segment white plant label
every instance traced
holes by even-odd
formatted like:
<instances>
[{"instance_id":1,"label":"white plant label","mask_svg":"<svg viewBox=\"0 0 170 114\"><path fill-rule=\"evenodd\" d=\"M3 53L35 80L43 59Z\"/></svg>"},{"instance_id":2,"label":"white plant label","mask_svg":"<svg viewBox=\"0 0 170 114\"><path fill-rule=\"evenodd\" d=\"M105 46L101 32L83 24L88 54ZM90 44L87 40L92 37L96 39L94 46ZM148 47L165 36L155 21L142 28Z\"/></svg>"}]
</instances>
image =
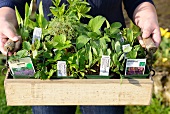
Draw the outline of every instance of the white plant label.
<instances>
[{"instance_id":1,"label":"white plant label","mask_svg":"<svg viewBox=\"0 0 170 114\"><path fill-rule=\"evenodd\" d=\"M41 38L42 32L42 28L35 27L33 32L32 45L34 43L36 39L40 40Z\"/></svg>"},{"instance_id":2,"label":"white plant label","mask_svg":"<svg viewBox=\"0 0 170 114\"><path fill-rule=\"evenodd\" d=\"M32 61L30 57L24 57L26 58L22 58L18 60L16 60L8 61L9 66L11 71L14 76L34 76L35 71L34 68Z\"/></svg>"},{"instance_id":3,"label":"white plant label","mask_svg":"<svg viewBox=\"0 0 170 114\"><path fill-rule=\"evenodd\" d=\"M66 67L67 69L66 62L67 61L58 61L57 64L57 75L60 76L67 76L67 72Z\"/></svg>"},{"instance_id":4,"label":"white plant label","mask_svg":"<svg viewBox=\"0 0 170 114\"><path fill-rule=\"evenodd\" d=\"M110 56L107 56L103 55L101 59L100 72L100 74L98 75L107 76L109 75L110 63Z\"/></svg>"},{"instance_id":5,"label":"white plant label","mask_svg":"<svg viewBox=\"0 0 170 114\"><path fill-rule=\"evenodd\" d=\"M145 71L146 61L146 59L127 59L126 64L125 75L143 75Z\"/></svg>"},{"instance_id":6,"label":"white plant label","mask_svg":"<svg viewBox=\"0 0 170 114\"><path fill-rule=\"evenodd\" d=\"M131 44L125 44L127 45L122 45L122 51L123 49L124 55L125 59L126 58L126 54L128 54L124 52L125 49L131 46L129 45Z\"/></svg>"},{"instance_id":7,"label":"white plant label","mask_svg":"<svg viewBox=\"0 0 170 114\"><path fill-rule=\"evenodd\" d=\"M126 45L122 45L122 49L124 52L125 48L130 47L130 44L124 44Z\"/></svg>"}]
</instances>

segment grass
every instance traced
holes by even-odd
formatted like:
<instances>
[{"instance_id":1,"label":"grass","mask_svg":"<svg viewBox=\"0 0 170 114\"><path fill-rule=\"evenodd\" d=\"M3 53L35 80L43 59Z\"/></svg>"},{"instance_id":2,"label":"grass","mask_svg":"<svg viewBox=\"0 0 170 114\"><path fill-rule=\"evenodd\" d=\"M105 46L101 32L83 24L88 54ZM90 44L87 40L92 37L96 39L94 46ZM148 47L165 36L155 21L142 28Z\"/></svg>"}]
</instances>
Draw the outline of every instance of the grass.
<instances>
[{"instance_id":1,"label":"grass","mask_svg":"<svg viewBox=\"0 0 170 114\"><path fill-rule=\"evenodd\" d=\"M154 95L151 102L151 105L147 106L126 106L125 113L126 114L170 114L170 107L166 106L162 103L162 101L160 98L156 98Z\"/></svg>"}]
</instances>

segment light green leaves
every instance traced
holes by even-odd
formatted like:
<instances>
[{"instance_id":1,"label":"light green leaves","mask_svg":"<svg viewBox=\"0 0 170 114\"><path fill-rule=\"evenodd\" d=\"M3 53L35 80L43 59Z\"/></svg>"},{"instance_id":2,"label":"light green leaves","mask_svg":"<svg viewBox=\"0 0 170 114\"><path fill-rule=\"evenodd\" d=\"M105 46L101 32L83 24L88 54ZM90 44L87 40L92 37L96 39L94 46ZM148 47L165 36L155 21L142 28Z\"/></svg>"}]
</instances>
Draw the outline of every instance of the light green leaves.
<instances>
[{"instance_id":1,"label":"light green leaves","mask_svg":"<svg viewBox=\"0 0 170 114\"><path fill-rule=\"evenodd\" d=\"M90 38L84 35L82 35L78 37L76 41L76 45L77 49L79 49L85 46L90 39Z\"/></svg>"},{"instance_id":2,"label":"light green leaves","mask_svg":"<svg viewBox=\"0 0 170 114\"><path fill-rule=\"evenodd\" d=\"M54 7L58 7L61 1L62 0L52 0L53 4L54 5L56 6Z\"/></svg>"},{"instance_id":3,"label":"light green leaves","mask_svg":"<svg viewBox=\"0 0 170 114\"><path fill-rule=\"evenodd\" d=\"M66 41L66 36L62 34L61 35L55 36L53 41L59 44L64 44Z\"/></svg>"},{"instance_id":4,"label":"light green leaves","mask_svg":"<svg viewBox=\"0 0 170 114\"><path fill-rule=\"evenodd\" d=\"M48 23L44 16L43 8L42 1L41 1L39 5L39 13L40 14L36 15L36 19L38 24L38 27L42 28L46 28L48 24Z\"/></svg>"},{"instance_id":5,"label":"light green leaves","mask_svg":"<svg viewBox=\"0 0 170 114\"><path fill-rule=\"evenodd\" d=\"M25 41L23 43L23 49L27 50L28 51L32 50L31 49L31 44L29 42Z\"/></svg>"},{"instance_id":6,"label":"light green leaves","mask_svg":"<svg viewBox=\"0 0 170 114\"><path fill-rule=\"evenodd\" d=\"M39 5L39 14L43 16L44 16L43 8L42 1L41 1Z\"/></svg>"},{"instance_id":7,"label":"light green leaves","mask_svg":"<svg viewBox=\"0 0 170 114\"><path fill-rule=\"evenodd\" d=\"M92 63L92 58L93 60L92 56L91 47L90 47L88 52L89 60L89 68Z\"/></svg>"},{"instance_id":8,"label":"light green leaves","mask_svg":"<svg viewBox=\"0 0 170 114\"><path fill-rule=\"evenodd\" d=\"M21 16L16 7L15 8L16 16L19 27L23 27L23 18L22 20Z\"/></svg>"},{"instance_id":9,"label":"light green leaves","mask_svg":"<svg viewBox=\"0 0 170 114\"><path fill-rule=\"evenodd\" d=\"M94 32L98 32L102 26L103 24L106 20L107 19L102 16L96 16L95 18L91 19L88 25L92 30Z\"/></svg>"},{"instance_id":10,"label":"light green leaves","mask_svg":"<svg viewBox=\"0 0 170 114\"><path fill-rule=\"evenodd\" d=\"M122 24L119 22L115 22L111 24L111 28L120 29L118 28L122 27Z\"/></svg>"},{"instance_id":11,"label":"light green leaves","mask_svg":"<svg viewBox=\"0 0 170 114\"><path fill-rule=\"evenodd\" d=\"M27 56L28 56L28 51L26 50L21 50L17 52L16 56L20 57L18 58L23 58Z\"/></svg>"},{"instance_id":12,"label":"light green leaves","mask_svg":"<svg viewBox=\"0 0 170 114\"><path fill-rule=\"evenodd\" d=\"M119 54L115 53L114 54L112 57L112 59L115 65L117 65L119 63L118 59L118 55Z\"/></svg>"},{"instance_id":13,"label":"light green leaves","mask_svg":"<svg viewBox=\"0 0 170 114\"><path fill-rule=\"evenodd\" d=\"M52 43L54 47L55 48L59 50L65 49L66 48L70 48L72 45L70 41L68 40L66 40L66 36L62 34L60 35L55 36Z\"/></svg>"},{"instance_id":14,"label":"light green leaves","mask_svg":"<svg viewBox=\"0 0 170 114\"><path fill-rule=\"evenodd\" d=\"M33 50L32 53L33 59L35 59L38 54L37 50Z\"/></svg>"},{"instance_id":15,"label":"light green leaves","mask_svg":"<svg viewBox=\"0 0 170 114\"><path fill-rule=\"evenodd\" d=\"M122 51L125 53L127 53L131 51L133 49L131 48L133 47L129 46L127 47Z\"/></svg>"},{"instance_id":16,"label":"light green leaves","mask_svg":"<svg viewBox=\"0 0 170 114\"><path fill-rule=\"evenodd\" d=\"M33 5L33 1L31 1L30 7L27 2L25 5L25 18L27 18L27 19L31 16Z\"/></svg>"},{"instance_id":17,"label":"light green leaves","mask_svg":"<svg viewBox=\"0 0 170 114\"><path fill-rule=\"evenodd\" d=\"M133 42L134 38L133 35L133 31L131 29L127 29L127 38L129 42Z\"/></svg>"},{"instance_id":18,"label":"light green leaves","mask_svg":"<svg viewBox=\"0 0 170 114\"><path fill-rule=\"evenodd\" d=\"M121 46L119 41L118 40L115 44L115 49L117 53L121 51Z\"/></svg>"},{"instance_id":19,"label":"light green leaves","mask_svg":"<svg viewBox=\"0 0 170 114\"><path fill-rule=\"evenodd\" d=\"M100 47L102 50L106 50L107 46L105 39L106 38L100 38L99 41Z\"/></svg>"}]
</instances>

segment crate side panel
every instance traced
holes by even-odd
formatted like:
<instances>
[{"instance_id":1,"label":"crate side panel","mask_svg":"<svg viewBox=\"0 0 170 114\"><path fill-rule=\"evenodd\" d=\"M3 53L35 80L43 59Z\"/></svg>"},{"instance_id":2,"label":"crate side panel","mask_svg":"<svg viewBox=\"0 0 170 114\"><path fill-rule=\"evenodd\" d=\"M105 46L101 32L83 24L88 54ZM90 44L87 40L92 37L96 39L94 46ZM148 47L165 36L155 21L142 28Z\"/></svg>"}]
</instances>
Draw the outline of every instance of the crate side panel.
<instances>
[{"instance_id":1,"label":"crate side panel","mask_svg":"<svg viewBox=\"0 0 170 114\"><path fill-rule=\"evenodd\" d=\"M145 82L147 83L135 83L135 84L128 82L130 83L115 83L113 79L112 84L110 80L109 79L107 84L107 80L101 80L97 82L99 80L88 80L84 81L80 80L72 81L67 80L65 81L70 83L63 83L64 79L63 81L38 81L28 82L20 80L21 81L11 81L13 82L7 81L5 83L5 89L7 101L7 105L13 106L17 106L24 105L22 106L31 105L149 105L152 96L152 92L153 84L149 82L151 81L149 80Z\"/></svg>"}]
</instances>

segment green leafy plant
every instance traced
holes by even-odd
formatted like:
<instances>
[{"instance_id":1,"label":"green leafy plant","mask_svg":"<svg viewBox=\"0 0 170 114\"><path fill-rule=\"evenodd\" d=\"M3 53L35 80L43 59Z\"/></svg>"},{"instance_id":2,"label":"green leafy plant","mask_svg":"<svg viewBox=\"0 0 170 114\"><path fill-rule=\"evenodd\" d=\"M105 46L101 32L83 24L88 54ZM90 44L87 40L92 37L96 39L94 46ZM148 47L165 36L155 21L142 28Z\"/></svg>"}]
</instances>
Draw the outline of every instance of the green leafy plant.
<instances>
[{"instance_id":1,"label":"green leafy plant","mask_svg":"<svg viewBox=\"0 0 170 114\"><path fill-rule=\"evenodd\" d=\"M149 106L126 106L125 111L125 113L130 114L128 113L133 114L168 114L170 113L170 109L169 107L164 105L162 102L163 102L162 99L163 98L158 97L160 98L158 98L154 96L153 96L151 101L151 105Z\"/></svg>"},{"instance_id":2,"label":"green leafy plant","mask_svg":"<svg viewBox=\"0 0 170 114\"><path fill-rule=\"evenodd\" d=\"M100 62L102 55L106 55L110 56L111 60L110 69L110 75L117 75L121 77L124 73L125 66L125 62L126 58L131 58L144 57L143 48L137 43L136 45L136 37L140 35L140 33L138 30L126 28L122 30L120 29L122 25L118 22L110 24L105 17L99 16L93 17L87 14L90 9L89 5L86 1L76 0L68 0L68 4L64 4L60 5L60 0L54 0L53 2L54 6L49 9L51 9L51 13L54 17L51 21L47 22L43 16L42 3L40 3L39 10L40 14L36 14L35 22L30 19L32 3L31 3L30 7L26 4L25 16L24 21L20 16L18 11L16 9L17 18L19 26L18 32L23 38L22 49L16 53L16 55L12 56L11 59L19 59L23 57L30 56L33 62L36 71L35 78L45 79L50 78L57 76L57 61L66 61L67 67L67 73L70 77L85 78L86 75L93 74L91 75L97 74L98 76L99 72ZM42 35L40 40L36 40L32 45L31 42L32 32L34 27L38 27L42 28ZM89 23L85 24L81 22L81 18L90 18ZM130 44L130 47L124 49L123 51L121 46L126 44ZM107 26L103 28L104 24ZM126 57L124 56L127 52Z\"/></svg>"}]
</instances>

